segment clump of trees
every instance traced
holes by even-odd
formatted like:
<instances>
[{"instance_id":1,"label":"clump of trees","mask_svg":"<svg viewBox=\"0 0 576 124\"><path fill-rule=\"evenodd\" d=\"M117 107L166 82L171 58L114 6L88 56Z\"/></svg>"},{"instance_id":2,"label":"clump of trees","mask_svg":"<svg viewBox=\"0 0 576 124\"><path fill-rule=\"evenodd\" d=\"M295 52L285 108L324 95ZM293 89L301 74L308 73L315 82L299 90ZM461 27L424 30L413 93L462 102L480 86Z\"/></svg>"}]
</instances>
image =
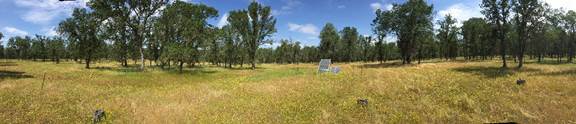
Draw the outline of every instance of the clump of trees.
<instances>
[{"instance_id":1,"label":"clump of trees","mask_svg":"<svg viewBox=\"0 0 576 124\"><path fill-rule=\"evenodd\" d=\"M6 45L0 45L0 57L8 59L23 59L41 61L51 61L58 63L62 60L71 60L85 64L85 68L90 68L91 64L99 60L113 60L125 67L129 65L128 61L131 60L143 70L146 65L145 61L149 61L148 66L157 66L164 69L177 68L180 72L186 67L195 67L204 62L227 68L242 67L246 64L254 70L257 63L297 64L304 62L316 62L320 59L331 59L335 62L377 61L381 63L389 60L400 59L405 65L427 59L442 58L450 62L462 56L467 61L493 59L500 55L503 69L507 67L507 60L512 60L518 63L518 68L522 67L525 59L534 59L541 63L546 58L555 58L558 63L566 62L572 63L576 54L576 12L550 8L547 4L537 0L482 0L481 8L485 18L471 18L467 20L457 20L448 15L433 24L433 6L423 0L409 0L403 3L396 4L389 10L377 10L372 25L373 34L368 36L359 34L356 28L351 26L339 28L331 23L326 23L319 35L320 42L318 46L302 45L305 41L298 41L289 39L271 40L270 38L276 31L276 20L272 14L272 9L257 2L250 3L246 9L232 10L227 20L230 24L220 27L210 25L206 20L218 17L218 10L207 5L178 1L156 0L93 0L88 3L89 9L78 8L73 11L72 16L60 22L57 30L60 35L53 37L37 35L33 37L27 36L17 36L8 38ZM439 29L433 29L435 23ZM0 39L5 37L0 32Z\"/></svg>"},{"instance_id":2,"label":"clump of trees","mask_svg":"<svg viewBox=\"0 0 576 124\"><path fill-rule=\"evenodd\" d=\"M376 16L377 16L374 22L376 27L375 31L377 35L384 35L378 37L385 37L386 34L392 34L396 36L398 40L397 45L400 49L401 60L405 64L411 64L416 52L418 51L418 46L429 38L422 34L429 34L433 31L432 26L432 11L433 7L429 5L423 0L410 0L405 3L401 4L394 4L392 9L388 11L377 11Z\"/></svg>"}]
</instances>

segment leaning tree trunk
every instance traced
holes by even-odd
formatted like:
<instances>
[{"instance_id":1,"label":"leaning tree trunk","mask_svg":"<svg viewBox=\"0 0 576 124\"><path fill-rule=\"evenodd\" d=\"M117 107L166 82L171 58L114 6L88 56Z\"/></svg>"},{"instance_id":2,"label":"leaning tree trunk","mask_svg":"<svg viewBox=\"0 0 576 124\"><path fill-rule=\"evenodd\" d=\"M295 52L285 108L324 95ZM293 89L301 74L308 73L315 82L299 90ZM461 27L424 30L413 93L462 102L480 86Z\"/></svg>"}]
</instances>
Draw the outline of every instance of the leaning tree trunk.
<instances>
[{"instance_id":1,"label":"leaning tree trunk","mask_svg":"<svg viewBox=\"0 0 576 124\"><path fill-rule=\"evenodd\" d=\"M525 40L527 39L523 38L518 38L522 41L519 42L520 47L519 50L518 54L519 53L517 56L518 58L518 66L517 68L519 69L523 67L524 58L525 48L526 47L525 44L526 41Z\"/></svg>"}]
</instances>

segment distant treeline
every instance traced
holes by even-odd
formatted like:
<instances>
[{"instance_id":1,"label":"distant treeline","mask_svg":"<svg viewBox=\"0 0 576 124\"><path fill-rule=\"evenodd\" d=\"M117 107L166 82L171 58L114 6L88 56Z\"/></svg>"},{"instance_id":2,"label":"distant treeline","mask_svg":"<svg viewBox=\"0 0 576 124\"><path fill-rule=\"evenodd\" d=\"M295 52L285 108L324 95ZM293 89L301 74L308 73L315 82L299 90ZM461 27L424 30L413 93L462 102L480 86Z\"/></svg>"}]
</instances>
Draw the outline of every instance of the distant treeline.
<instances>
[{"instance_id":1,"label":"distant treeline","mask_svg":"<svg viewBox=\"0 0 576 124\"><path fill-rule=\"evenodd\" d=\"M128 60L140 61L140 69L144 69L146 60L164 68L178 67L181 71L185 64L193 67L200 62L208 62L212 64L229 68L248 64L254 69L257 63L290 63L313 62L328 58L336 62L373 61L401 60L405 65L427 59L440 58L453 61L457 57L463 57L467 60L479 60L492 59L499 56L506 68L506 59L512 59L518 62L518 67L522 67L525 56L541 61L546 57L557 58L557 62L573 62L575 56L576 40L576 12L552 8L541 1L535 0L483 0L480 6L485 17L465 20L456 20L449 14L437 22L433 22L433 6L422 0L409 0L404 3L396 4L389 10L377 10L372 25L373 35L367 36L359 35L355 27L345 27L339 30L331 23L326 23L319 36L320 42L319 46L302 46L299 41L287 40L273 41L269 37L276 32L276 21L269 7L253 1L246 9L229 11L228 24L222 27L218 27L208 24L206 20L217 17L218 10L206 5L176 1L157 0L149 1L114 0L93 0L88 3L89 9L76 8L71 17L61 22L58 27L59 36L47 37L38 35L34 37L10 37L6 46L0 46L0 57L10 59L50 60L57 63L63 58L85 63L88 69L92 61L100 59L115 60L123 66L128 66ZM275 48L265 48L260 45L273 43L280 44ZM457 26L460 21L462 26Z\"/></svg>"}]
</instances>

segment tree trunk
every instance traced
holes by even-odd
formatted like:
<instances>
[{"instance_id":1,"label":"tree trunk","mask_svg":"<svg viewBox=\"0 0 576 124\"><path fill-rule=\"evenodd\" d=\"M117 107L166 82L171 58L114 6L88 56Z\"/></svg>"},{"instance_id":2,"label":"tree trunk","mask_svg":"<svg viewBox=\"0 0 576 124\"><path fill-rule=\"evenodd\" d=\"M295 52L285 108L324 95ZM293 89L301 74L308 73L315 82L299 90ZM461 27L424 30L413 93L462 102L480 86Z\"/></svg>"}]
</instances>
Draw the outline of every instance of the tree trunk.
<instances>
[{"instance_id":1,"label":"tree trunk","mask_svg":"<svg viewBox=\"0 0 576 124\"><path fill-rule=\"evenodd\" d=\"M142 46L141 45L139 49L140 53L140 57L141 63L140 69L143 70L144 70L145 63L144 54L144 50Z\"/></svg>"},{"instance_id":2,"label":"tree trunk","mask_svg":"<svg viewBox=\"0 0 576 124\"><path fill-rule=\"evenodd\" d=\"M255 55L251 55L250 60L251 58L251 69L254 70L256 69L255 59Z\"/></svg>"},{"instance_id":3,"label":"tree trunk","mask_svg":"<svg viewBox=\"0 0 576 124\"><path fill-rule=\"evenodd\" d=\"M127 62L128 63L126 58L124 58L122 64L123 67L127 67L128 66Z\"/></svg>"},{"instance_id":4,"label":"tree trunk","mask_svg":"<svg viewBox=\"0 0 576 124\"><path fill-rule=\"evenodd\" d=\"M183 67L184 62L182 61L180 61L179 68L179 72L182 73Z\"/></svg>"},{"instance_id":5,"label":"tree trunk","mask_svg":"<svg viewBox=\"0 0 576 124\"><path fill-rule=\"evenodd\" d=\"M541 63L542 61L543 56L544 55L540 54L538 56L538 63Z\"/></svg>"},{"instance_id":6,"label":"tree trunk","mask_svg":"<svg viewBox=\"0 0 576 124\"><path fill-rule=\"evenodd\" d=\"M523 63L524 57L525 56L522 55L518 56L519 61L517 69L518 68L519 69L523 67Z\"/></svg>"},{"instance_id":7,"label":"tree trunk","mask_svg":"<svg viewBox=\"0 0 576 124\"><path fill-rule=\"evenodd\" d=\"M505 48L506 49L505 41L502 37L501 39L501 43L500 41L501 45L501 50L500 48L501 54L501 58L503 63L502 68L507 68L506 56L506 52Z\"/></svg>"},{"instance_id":8,"label":"tree trunk","mask_svg":"<svg viewBox=\"0 0 576 124\"><path fill-rule=\"evenodd\" d=\"M87 58L85 61L86 61L85 64L85 68L88 69L90 68L90 59Z\"/></svg>"},{"instance_id":9,"label":"tree trunk","mask_svg":"<svg viewBox=\"0 0 576 124\"><path fill-rule=\"evenodd\" d=\"M240 67L243 68L244 61L244 57L241 57L240 63Z\"/></svg>"}]
</instances>

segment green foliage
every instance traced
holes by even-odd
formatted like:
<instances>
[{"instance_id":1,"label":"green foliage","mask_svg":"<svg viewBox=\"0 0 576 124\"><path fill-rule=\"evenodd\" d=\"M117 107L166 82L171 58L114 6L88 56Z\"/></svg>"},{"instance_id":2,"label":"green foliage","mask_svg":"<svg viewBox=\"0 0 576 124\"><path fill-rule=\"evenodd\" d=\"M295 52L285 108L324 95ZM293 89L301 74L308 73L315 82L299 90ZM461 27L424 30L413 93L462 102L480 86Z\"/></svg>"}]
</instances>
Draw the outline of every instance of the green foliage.
<instances>
[{"instance_id":1,"label":"green foliage","mask_svg":"<svg viewBox=\"0 0 576 124\"><path fill-rule=\"evenodd\" d=\"M456 59L458 51L458 33L459 33L458 29L455 24L457 23L457 20L455 19L450 15L446 15L444 19L445 20L440 20L437 25L440 25L440 29L438 29L438 34L437 36L440 41L441 49L441 55L446 59L452 59L452 60Z\"/></svg>"},{"instance_id":2,"label":"green foliage","mask_svg":"<svg viewBox=\"0 0 576 124\"><path fill-rule=\"evenodd\" d=\"M72 18L68 18L60 23L58 29L61 38L52 38L39 35L35 38L27 37L15 37L9 38L7 45L0 47L2 57L16 59L31 59L52 60L58 63L60 59L72 59L80 63L84 62L88 68L90 62L101 59L118 61L123 67L130 67L127 61L132 60L135 66L140 58L140 69L143 69L145 60L149 60L149 65L155 64L163 68L176 64L183 71L184 66L191 67L207 62L211 64L228 68L235 66L243 67L247 63L251 63L251 68L255 69L256 63L287 63L316 62L322 58L331 59L335 62L374 61L384 62L390 60L399 59L407 65L415 59L419 61L441 57L452 59L463 56L466 60L483 59L492 59L497 54L502 55L503 67L508 59L513 59L521 65L526 55L533 59L537 58L540 62L547 57L555 57L560 64L566 57L570 63L576 55L576 12L554 9L536 0L483 0L480 6L486 18L474 18L463 20L463 26L459 28L455 19L449 16L436 23L440 28L437 32L433 31L432 6L423 0L411 0L396 4L389 10L376 10L372 26L373 36L360 36L355 27L345 27L340 30L330 23L325 25L319 35L320 42L319 46L301 46L299 42L288 40L273 41L269 39L276 31L276 20L272 14L272 8L253 1L247 8L229 12L228 25L216 28L205 21L217 17L218 11L207 5L178 1L156 0L93 0L88 3L88 9L77 9ZM278 48L260 46L267 43Z\"/></svg>"},{"instance_id":3,"label":"green foliage","mask_svg":"<svg viewBox=\"0 0 576 124\"><path fill-rule=\"evenodd\" d=\"M476 58L481 58L479 59L485 60L494 55L496 49L495 42L491 40L490 27L484 19L480 18L472 18L463 22L462 30L462 34L464 43L464 55L468 60Z\"/></svg>"},{"instance_id":4,"label":"green foliage","mask_svg":"<svg viewBox=\"0 0 576 124\"><path fill-rule=\"evenodd\" d=\"M482 12L485 16L486 21L491 25L493 37L500 41L500 53L502 61L502 68L506 68L507 67L506 58L506 49L508 49L506 44L508 43L507 38L509 31L509 21L510 13L511 9L510 0L483 0L481 5L479 5L483 8Z\"/></svg>"},{"instance_id":5,"label":"green foliage","mask_svg":"<svg viewBox=\"0 0 576 124\"><path fill-rule=\"evenodd\" d=\"M341 42L340 41L340 38L338 34L338 32L336 28L333 24L329 23L327 23L323 28L319 35L320 41L319 49L320 55L321 58L326 59L335 59L338 57L337 52L337 43Z\"/></svg>"},{"instance_id":6,"label":"green foliage","mask_svg":"<svg viewBox=\"0 0 576 124\"><path fill-rule=\"evenodd\" d=\"M58 38L53 38L49 40L48 40L47 44L46 48L47 46L48 58L49 56L52 60L53 61L58 64L59 63L61 58L63 58L65 53L66 53L65 49L65 43L63 38L57 37Z\"/></svg>"},{"instance_id":7,"label":"green foliage","mask_svg":"<svg viewBox=\"0 0 576 124\"><path fill-rule=\"evenodd\" d=\"M29 37L28 36L24 37L16 36L17 37L12 37L8 40L7 47L7 58L16 59L28 59L29 57L30 44L32 39Z\"/></svg>"},{"instance_id":8,"label":"green foliage","mask_svg":"<svg viewBox=\"0 0 576 124\"><path fill-rule=\"evenodd\" d=\"M572 63L574 60L575 55L576 57L576 12L572 10L570 10L565 14L564 19L563 18L565 24L564 29L567 33L568 34L567 43L566 47L570 47L568 49L568 62Z\"/></svg>"},{"instance_id":9,"label":"green foliage","mask_svg":"<svg viewBox=\"0 0 576 124\"><path fill-rule=\"evenodd\" d=\"M392 10L386 11L380 11L380 13L377 13L377 18L373 23L374 29L377 34L381 34L379 39L383 38L385 34L392 33L396 35L398 39L397 43L402 57L401 59L404 64L410 64L419 45L419 41L424 40L425 37L420 37L419 35L428 33L432 32L432 12L433 6L429 5L423 0L410 0L405 3L401 4L395 4Z\"/></svg>"},{"instance_id":10,"label":"green foliage","mask_svg":"<svg viewBox=\"0 0 576 124\"><path fill-rule=\"evenodd\" d=\"M161 29L156 30L158 41L156 42L158 46L164 46L162 53L162 57L166 57L164 60L179 62L179 70L183 69L183 63L191 63L193 64L199 62L200 48L210 39L209 34L213 32L208 26L206 20L217 16L217 10L202 4L194 4L180 1L176 1L175 3L171 4L164 10L162 15L158 20L155 26Z\"/></svg>"},{"instance_id":11,"label":"green foliage","mask_svg":"<svg viewBox=\"0 0 576 124\"><path fill-rule=\"evenodd\" d=\"M37 36L33 39L32 40L31 45L30 52L32 59L40 59L44 60L47 59L47 52L46 45L48 38L44 37L45 36L35 35Z\"/></svg>"},{"instance_id":12,"label":"green foliage","mask_svg":"<svg viewBox=\"0 0 576 124\"><path fill-rule=\"evenodd\" d=\"M515 13L514 20L517 27L515 28L518 36L517 40L517 44L516 48L518 49L516 55L519 61L518 68L522 68L524 61L524 56L527 46L527 42L535 39L530 33L534 32L537 28L540 21L544 18L543 16L544 9L541 4L538 0L512 0L512 9ZM568 53L573 53L572 51Z\"/></svg>"},{"instance_id":13,"label":"green foliage","mask_svg":"<svg viewBox=\"0 0 576 124\"><path fill-rule=\"evenodd\" d=\"M133 59L137 59L138 55L141 61L140 68L142 71L145 66L145 54L144 47L148 41L152 41L152 37L151 30L153 22L153 15L159 12L160 8L164 7L168 2L168 0L93 0L88 3L90 8L94 10L94 16L103 20L109 20L111 25L112 25L110 34L108 34L109 38L116 40L116 44L113 51L119 51L116 56L116 58L123 62L126 66L126 54L129 54ZM120 36L113 36L118 35Z\"/></svg>"},{"instance_id":14,"label":"green foliage","mask_svg":"<svg viewBox=\"0 0 576 124\"><path fill-rule=\"evenodd\" d=\"M369 61L371 60L372 52L370 52L374 49L374 45L371 43L372 39L371 36L366 36L360 35L358 38L358 54L354 56L357 56L357 60L361 60L365 62Z\"/></svg>"},{"instance_id":15,"label":"green foliage","mask_svg":"<svg viewBox=\"0 0 576 124\"><path fill-rule=\"evenodd\" d=\"M353 27L345 27L341 32L342 37L340 41L339 50L340 53L341 51L341 54L339 54L341 58L340 59L341 61L350 62L355 61L355 57L353 56L357 56L356 51L357 51L359 35L357 29Z\"/></svg>"},{"instance_id":16,"label":"green foliage","mask_svg":"<svg viewBox=\"0 0 576 124\"><path fill-rule=\"evenodd\" d=\"M134 43L133 42L128 25L130 25L130 12L129 8L125 7L121 0L94 0L90 1L89 5L94 11L94 15L101 20L107 20L108 23L102 24L104 36L105 39L113 41L112 44L112 54L113 58L121 63L121 65L126 67L128 65L127 61L129 58L129 52L134 51L136 46L129 45Z\"/></svg>"},{"instance_id":17,"label":"green foliage","mask_svg":"<svg viewBox=\"0 0 576 124\"><path fill-rule=\"evenodd\" d=\"M306 63L316 62L320 59L320 55L323 53L320 53L319 48L314 46L304 46L301 50L302 58L302 62L308 62Z\"/></svg>"},{"instance_id":18,"label":"green foliage","mask_svg":"<svg viewBox=\"0 0 576 124\"><path fill-rule=\"evenodd\" d=\"M276 25L276 20L272 14L271 8L269 6L265 6L255 1L254 1L248 6L248 10L239 10L231 11L228 19L227 19L231 26L234 31L239 34L239 38L242 42L246 50L248 57L252 69L256 69L256 52L259 46L263 44L267 43L265 39L271 35L276 32L275 23Z\"/></svg>"},{"instance_id":19,"label":"green foliage","mask_svg":"<svg viewBox=\"0 0 576 124\"><path fill-rule=\"evenodd\" d=\"M85 68L90 68L90 62L97 58L96 54L101 48L105 46L104 41L97 36L99 29L100 23L102 20L94 17L92 13L85 9L80 9L78 8L74 10L71 18L69 18L64 21L60 23L59 32L67 36L68 40L74 44L69 45L77 50L78 50L79 56L84 59L86 64Z\"/></svg>"},{"instance_id":20,"label":"green foliage","mask_svg":"<svg viewBox=\"0 0 576 124\"><path fill-rule=\"evenodd\" d=\"M285 40L281 40L280 46L279 46L274 50L275 54L275 62L281 64L286 64L286 63L290 64L294 64L302 61L302 54L300 44L300 42L288 40L283 39Z\"/></svg>"}]
</instances>

